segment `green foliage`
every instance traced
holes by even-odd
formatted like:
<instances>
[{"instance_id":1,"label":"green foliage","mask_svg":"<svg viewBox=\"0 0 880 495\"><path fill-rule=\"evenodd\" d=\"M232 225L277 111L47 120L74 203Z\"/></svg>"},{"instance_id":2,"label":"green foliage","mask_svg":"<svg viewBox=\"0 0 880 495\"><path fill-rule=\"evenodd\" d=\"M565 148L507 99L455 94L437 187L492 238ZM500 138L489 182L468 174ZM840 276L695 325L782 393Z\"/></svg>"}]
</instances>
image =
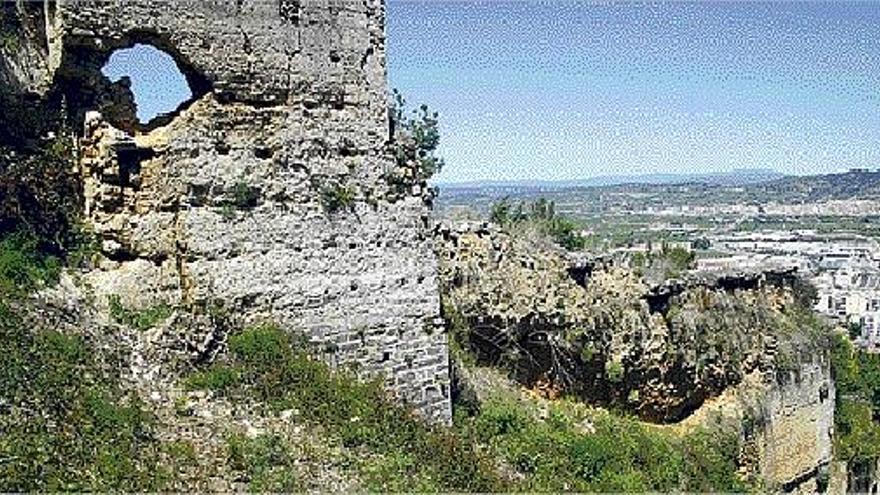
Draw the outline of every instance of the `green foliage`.
<instances>
[{"instance_id":1,"label":"green foliage","mask_svg":"<svg viewBox=\"0 0 880 495\"><path fill-rule=\"evenodd\" d=\"M840 459L844 459L851 462L874 462L880 455L880 426L873 420L873 408L869 402L849 399L844 399L838 405L835 415L838 435L835 442L836 452Z\"/></svg>"},{"instance_id":2,"label":"green foliage","mask_svg":"<svg viewBox=\"0 0 880 495\"><path fill-rule=\"evenodd\" d=\"M19 41L17 36L13 33L7 32L0 29L0 50L10 53L16 52L19 46Z\"/></svg>"},{"instance_id":3,"label":"green foliage","mask_svg":"<svg viewBox=\"0 0 880 495\"><path fill-rule=\"evenodd\" d=\"M82 208L81 180L73 171L74 152L72 138L59 136L42 143L38 150L28 153L5 154L6 150L0 147L0 234L18 231L24 231L34 235L43 243L51 246L53 251L60 253L71 243Z\"/></svg>"},{"instance_id":4,"label":"green foliage","mask_svg":"<svg viewBox=\"0 0 880 495\"><path fill-rule=\"evenodd\" d=\"M552 404L548 420L539 420L530 413L526 407L516 401L495 399L484 403L478 416L462 420L460 427L463 435L477 439L487 445L522 477L515 490L522 491L618 492L669 491L743 491L746 487L736 475L737 435L699 430L682 438L644 426L633 420L604 413L586 418L570 417L559 404ZM584 421L592 425L591 432L581 431Z\"/></svg>"},{"instance_id":5,"label":"green foliage","mask_svg":"<svg viewBox=\"0 0 880 495\"><path fill-rule=\"evenodd\" d=\"M835 440L835 450L839 459L859 463L872 463L880 458L880 355L855 349L847 337L836 333L832 349L832 367L836 384L837 396L837 408L835 414L835 423L837 434Z\"/></svg>"},{"instance_id":6,"label":"green foliage","mask_svg":"<svg viewBox=\"0 0 880 495\"><path fill-rule=\"evenodd\" d=\"M250 482L250 490L256 492L304 492L305 487L295 475L296 469L294 456L290 455L290 450L279 435L261 435L250 439L240 434L233 434L227 440L227 457L232 468L246 473L247 478Z\"/></svg>"},{"instance_id":7,"label":"green foliage","mask_svg":"<svg viewBox=\"0 0 880 495\"><path fill-rule=\"evenodd\" d=\"M396 159L399 165L405 165L409 162L416 162L414 179L418 182L424 181L442 170L445 162L435 154L440 142L439 125L439 114L435 112L430 112L426 104L421 105L416 109L410 111L411 116L406 115L406 101L398 90L394 89L391 96L390 109L390 115L393 127L401 130L411 136L414 142L414 146L406 146L400 145L395 148Z\"/></svg>"},{"instance_id":8,"label":"green foliage","mask_svg":"<svg viewBox=\"0 0 880 495\"><path fill-rule=\"evenodd\" d=\"M683 483L682 490L690 492L743 492L748 488L737 475L737 456L740 449L738 434L716 430L702 429L688 435L682 441L683 453L682 472Z\"/></svg>"},{"instance_id":9,"label":"green foliage","mask_svg":"<svg viewBox=\"0 0 880 495\"><path fill-rule=\"evenodd\" d=\"M693 240L691 244L692 249L697 250L707 250L711 248L711 243L708 239L704 237L700 237L700 238Z\"/></svg>"},{"instance_id":10,"label":"green foliage","mask_svg":"<svg viewBox=\"0 0 880 495\"><path fill-rule=\"evenodd\" d=\"M850 339L856 339L860 337L863 331L863 326L862 322L849 322L847 325L847 329Z\"/></svg>"},{"instance_id":11,"label":"green foliage","mask_svg":"<svg viewBox=\"0 0 880 495\"><path fill-rule=\"evenodd\" d=\"M675 247L667 248L665 245L663 251L663 256L670 261L673 270L680 272L691 268L695 259L694 253L683 248L679 247Z\"/></svg>"},{"instance_id":12,"label":"green foliage","mask_svg":"<svg viewBox=\"0 0 880 495\"><path fill-rule=\"evenodd\" d=\"M185 381L185 385L190 389L211 389L216 391L222 393L239 385L241 381L241 377L237 368L222 364L215 364L204 370L198 371L188 376Z\"/></svg>"},{"instance_id":13,"label":"green foliage","mask_svg":"<svg viewBox=\"0 0 880 495\"><path fill-rule=\"evenodd\" d=\"M230 203L239 208L256 208L260 195L259 189L251 186L244 182L238 182L233 187L231 193L232 193Z\"/></svg>"},{"instance_id":14,"label":"green foliage","mask_svg":"<svg viewBox=\"0 0 880 495\"><path fill-rule=\"evenodd\" d=\"M475 447L445 428L427 425L390 399L378 382L362 383L349 374L333 371L325 364L311 358L299 342L272 325L247 329L229 338L230 370L212 370L211 377L221 375L222 379L208 378L203 374L189 383L231 391L235 381L225 378L238 375L236 393L249 394L279 410L295 408L301 412L303 419L338 439L346 447L362 453L358 466L370 490L384 491L416 486L425 490L494 491L502 486L487 459L480 456Z\"/></svg>"},{"instance_id":15,"label":"green foliage","mask_svg":"<svg viewBox=\"0 0 880 495\"><path fill-rule=\"evenodd\" d=\"M109 309L110 315L116 322L141 331L150 329L170 317L173 311L171 307L164 303L140 310L133 310L123 306L119 296L114 294L109 296Z\"/></svg>"},{"instance_id":16,"label":"green foliage","mask_svg":"<svg viewBox=\"0 0 880 495\"><path fill-rule=\"evenodd\" d=\"M651 250L651 243L648 242L648 252L636 252L630 255L629 261L635 272L641 275L648 275L661 276L664 278L672 278L680 276L681 273L693 267L696 257L695 253L684 248L676 246L672 247L664 242L659 252Z\"/></svg>"},{"instance_id":17,"label":"green foliage","mask_svg":"<svg viewBox=\"0 0 880 495\"><path fill-rule=\"evenodd\" d=\"M4 357L4 364L0 369L0 457L0 491L155 491L161 489L168 476L158 464L157 445L151 434L151 418L137 399L123 395L111 381L103 378L93 359L93 354L82 340L53 331L32 331L8 308L0 306L0 352Z\"/></svg>"},{"instance_id":18,"label":"green foliage","mask_svg":"<svg viewBox=\"0 0 880 495\"><path fill-rule=\"evenodd\" d=\"M344 210L351 210L355 202L356 194L355 189L351 187L336 184L331 186L327 186L322 189L322 202L325 208L331 212L336 212Z\"/></svg>"},{"instance_id":19,"label":"green foliage","mask_svg":"<svg viewBox=\"0 0 880 495\"><path fill-rule=\"evenodd\" d=\"M18 50L20 44L19 37L17 33L20 26L14 4L10 5L0 5L0 51L4 51L8 53L13 53Z\"/></svg>"},{"instance_id":20,"label":"green foliage","mask_svg":"<svg viewBox=\"0 0 880 495\"><path fill-rule=\"evenodd\" d=\"M489 219L494 223L503 227L508 227L528 220L528 216L524 211L522 203L513 205L508 197L505 197L490 206L490 210Z\"/></svg>"},{"instance_id":21,"label":"green foliage","mask_svg":"<svg viewBox=\"0 0 880 495\"><path fill-rule=\"evenodd\" d=\"M530 204L520 203L513 205L507 197L491 205L489 216L491 221L505 228L509 228L523 224L535 225L540 231L551 238L559 245L569 250L582 250L586 245L587 240L578 232L579 226L575 221L556 212L554 202L541 198Z\"/></svg>"},{"instance_id":22,"label":"green foliage","mask_svg":"<svg viewBox=\"0 0 880 495\"><path fill-rule=\"evenodd\" d=\"M612 383L620 383L623 379L625 374L623 364L617 361L606 361L605 366L605 375L608 380Z\"/></svg>"},{"instance_id":23,"label":"green foliage","mask_svg":"<svg viewBox=\"0 0 880 495\"><path fill-rule=\"evenodd\" d=\"M702 429L683 438L641 425L634 420L603 414L588 419L595 432L582 431L583 418L570 417L563 408L553 404L548 420L537 419L528 408L514 401L495 400L484 403L473 417L458 415L456 429L427 425L390 400L378 382L362 383L309 357L300 343L272 325L247 329L229 338L230 362L193 375L189 385L251 395L277 410L296 409L303 420L352 451L355 465L368 491L646 491L650 490L739 491L747 488L736 476L737 436ZM301 490L303 485L296 477L288 447L282 438L270 435L249 438L235 435L228 439L228 456L232 467L245 473L252 490ZM513 479L501 478L491 460L494 455L518 473Z\"/></svg>"},{"instance_id":24,"label":"green foliage","mask_svg":"<svg viewBox=\"0 0 880 495\"><path fill-rule=\"evenodd\" d=\"M233 219L239 210L247 210L255 208L259 204L260 194L260 189L252 186L243 181L238 181L231 189L226 192L226 198L220 202L221 214L224 218Z\"/></svg>"},{"instance_id":25,"label":"green foliage","mask_svg":"<svg viewBox=\"0 0 880 495\"><path fill-rule=\"evenodd\" d=\"M176 440L163 445L162 450L167 454L175 461L190 464L195 463L197 458L196 449L192 442L185 440Z\"/></svg>"},{"instance_id":26,"label":"green foliage","mask_svg":"<svg viewBox=\"0 0 880 495\"><path fill-rule=\"evenodd\" d=\"M0 296L7 297L19 297L40 287L57 281L60 272L61 264L58 258L46 253L35 236L24 232L15 232L7 235L0 235Z\"/></svg>"}]
</instances>

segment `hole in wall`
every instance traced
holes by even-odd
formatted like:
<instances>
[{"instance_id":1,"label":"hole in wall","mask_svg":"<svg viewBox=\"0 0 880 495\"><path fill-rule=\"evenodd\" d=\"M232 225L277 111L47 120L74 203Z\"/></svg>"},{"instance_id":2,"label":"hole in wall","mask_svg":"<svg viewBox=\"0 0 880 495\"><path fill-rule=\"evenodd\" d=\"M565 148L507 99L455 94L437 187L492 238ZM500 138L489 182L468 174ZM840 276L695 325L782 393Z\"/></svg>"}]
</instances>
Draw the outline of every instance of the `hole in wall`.
<instances>
[{"instance_id":1,"label":"hole in wall","mask_svg":"<svg viewBox=\"0 0 880 495\"><path fill-rule=\"evenodd\" d=\"M261 159L269 159L273 156L273 152L270 148L261 146L254 149L254 154L256 158Z\"/></svg>"},{"instance_id":2,"label":"hole in wall","mask_svg":"<svg viewBox=\"0 0 880 495\"><path fill-rule=\"evenodd\" d=\"M133 94L138 124L145 127L165 121L193 98L194 94L186 78L171 55L149 44L138 43L130 48L118 49L112 53L101 71L112 83L117 83L126 78L130 81L130 89Z\"/></svg>"},{"instance_id":3,"label":"hole in wall","mask_svg":"<svg viewBox=\"0 0 880 495\"><path fill-rule=\"evenodd\" d=\"M72 35L65 38L59 66L53 77L53 98L64 102L72 129L81 129L88 111L97 111L115 127L129 132L146 131L168 124L192 103L213 90L212 82L176 48L168 35L151 31L138 30L127 33L122 38L98 38L91 36Z\"/></svg>"}]
</instances>

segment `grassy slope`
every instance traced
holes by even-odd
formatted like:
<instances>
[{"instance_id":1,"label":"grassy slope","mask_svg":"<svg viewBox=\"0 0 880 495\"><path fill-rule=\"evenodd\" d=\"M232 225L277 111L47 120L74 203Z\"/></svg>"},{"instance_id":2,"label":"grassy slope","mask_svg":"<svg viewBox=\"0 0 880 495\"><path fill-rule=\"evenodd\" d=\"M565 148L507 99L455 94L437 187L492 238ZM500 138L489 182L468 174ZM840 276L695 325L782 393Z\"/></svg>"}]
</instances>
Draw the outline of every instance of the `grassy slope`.
<instances>
[{"instance_id":1,"label":"grassy slope","mask_svg":"<svg viewBox=\"0 0 880 495\"><path fill-rule=\"evenodd\" d=\"M236 404L254 400L280 415L289 410L323 442L331 445L338 464L365 489L379 491L424 491L581 490L586 491L701 490L739 490L745 487L735 476L736 437L702 430L682 438L648 428L635 421L604 412L585 413L583 407L564 401L551 405L547 415L535 414L534 403L498 398L490 400L473 415L457 414L456 427L429 426L392 400L377 382L362 383L309 357L307 349L287 332L268 326L245 329L230 337L227 359L191 374L184 385L194 389L210 389L216 398ZM0 354L5 356L0 375L0 490L104 490L151 491L181 486L174 479L182 466L196 461L192 443L162 440L152 411L120 387L113 374L99 368L87 341L49 329L26 328L18 314L27 306L26 294L57 279L60 261L37 253L27 237L7 237L0 241L0 286L6 303L0 306ZM313 486L297 466L300 458L289 437L269 431L250 436L232 431L222 440L226 446L216 463L226 466L251 490L299 490ZM117 307L123 321L139 327L144 318Z\"/></svg>"}]
</instances>

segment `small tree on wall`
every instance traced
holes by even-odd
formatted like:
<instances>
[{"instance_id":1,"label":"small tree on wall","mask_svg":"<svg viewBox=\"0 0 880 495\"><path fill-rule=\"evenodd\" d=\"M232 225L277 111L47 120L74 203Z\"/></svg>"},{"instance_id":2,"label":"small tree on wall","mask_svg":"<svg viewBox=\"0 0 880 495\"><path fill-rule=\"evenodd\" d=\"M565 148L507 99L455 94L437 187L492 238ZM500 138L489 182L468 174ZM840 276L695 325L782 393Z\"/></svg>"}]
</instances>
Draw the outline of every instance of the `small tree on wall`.
<instances>
[{"instance_id":1,"label":"small tree on wall","mask_svg":"<svg viewBox=\"0 0 880 495\"><path fill-rule=\"evenodd\" d=\"M444 161L436 153L440 141L439 126L439 113L430 111L427 105L421 105L417 108L407 111L405 98L395 88L390 96L389 113L391 140L391 150L395 158L397 167L388 177L390 183L399 190L408 186L422 185L431 177L443 169Z\"/></svg>"}]
</instances>

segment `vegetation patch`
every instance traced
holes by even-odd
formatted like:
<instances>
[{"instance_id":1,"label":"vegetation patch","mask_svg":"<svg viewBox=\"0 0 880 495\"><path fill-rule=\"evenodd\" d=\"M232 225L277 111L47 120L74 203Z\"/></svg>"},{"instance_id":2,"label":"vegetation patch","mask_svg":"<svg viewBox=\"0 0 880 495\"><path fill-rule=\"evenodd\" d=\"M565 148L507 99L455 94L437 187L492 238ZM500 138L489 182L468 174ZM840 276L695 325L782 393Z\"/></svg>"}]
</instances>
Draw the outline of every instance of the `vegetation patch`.
<instances>
[{"instance_id":1,"label":"vegetation patch","mask_svg":"<svg viewBox=\"0 0 880 495\"><path fill-rule=\"evenodd\" d=\"M226 191L225 197L220 203L221 208L220 212L223 217L227 219L233 219L239 210L250 210L257 207L259 203L261 195L260 189L252 186L243 181L238 181L233 187Z\"/></svg>"},{"instance_id":2,"label":"vegetation patch","mask_svg":"<svg viewBox=\"0 0 880 495\"><path fill-rule=\"evenodd\" d=\"M649 280L661 280L680 277L685 271L694 268L696 257L695 253L679 246L671 246L664 242L659 252L653 251L649 242L647 253L637 252L630 257L630 262L635 272Z\"/></svg>"},{"instance_id":3,"label":"vegetation patch","mask_svg":"<svg viewBox=\"0 0 880 495\"><path fill-rule=\"evenodd\" d=\"M109 296L109 309L111 318L118 323L125 325L137 330L147 330L168 319L173 312L173 308L164 303L140 310L134 310L127 308L122 304L119 296L114 294Z\"/></svg>"},{"instance_id":4,"label":"vegetation patch","mask_svg":"<svg viewBox=\"0 0 880 495\"><path fill-rule=\"evenodd\" d=\"M83 202L80 180L73 171L74 152L72 138L60 135L40 144L39 148L26 152L0 147L0 233L27 232L35 236L57 253L62 253L71 242L76 233Z\"/></svg>"},{"instance_id":5,"label":"vegetation patch","mask_svg":"<svg viewBox=\"0 0 880 495\"><path fill-rule=\"evenodd\" d=\"M295 457L291 455L289 447L279 435L265 434L250 438L240 434L232 434L227 440L227 451L228 461L233 469L243 472L249 482L249 490L257 492L303 492L308 487L297 475L297 467Z\"/></svg>"},{"instance_id":6,"label":"vegetation patch","mask_svg":"<svg viewBox=\"0 0 880 495\"><path fill-rule=\"evenodd\" d=\"M845 335L836 333L833 345L832 356L832 367L836 384L837 400L835 414L835 458L849 463L852 472L871 472L866 467L875 464L880 457L880 354L872 354L856 349ZM856 480L855 486L868 486Z\"/></svg>"},{"instance_id":7,"label":"vegetation patch","mask_svg":"<svg viewBox=\"0 0 880 495\"><path fill-rule=\"evenodd\" d=\"M325 364L311 358L303 344L272 325L245 329L229 338L230 361L225 364L215 364L209 371L196 374L189 381L190 386L214 387L230 395L247 395L261 400L276 410L297 409L304 420L338 441L352 452L367 489L381 491L413 489L456 491L497 491L504 487L503 480L493 471L491 462L470 443L447 428L428 425L389 397L378 382L362 383L348 373L333 371ZM244 456L245 463L252 458Z\"/></svg>"},{"instance_id":8,"label":"vegetation patch","mask_svg":"<svg viewBox=\"0 0 880 495\"><path fill-rule=\"evenodd\" d=\"M738 436L704 429L683 437L647 427L633 420L602 412L590 418L571 413L566 401L552 407L548 418L541 420L520 402L499 400L483 404L473 416L457 414L455 428L428 425L389 398L378 382L363 383L348 374L336 372L308 356L308 349L274 326L249 328L229 338L230 360L190 376L189 386L215 389L234 398L248 396L263 401L276 410L297 410L301 418L344 447L367 491L644 491L648 490L741 491L748 487L737 477ZM252 438L233 436L228 439L229 457L235 468L247 474L251 489L295 490L302 486L286 467L292 462L282 440L269 434ZM498 459L508 468L498 469Z\"/></svg>"},{"instance_id":9,"label":"vegetation patch","mask_svg":"<svg viewBox=\"0 0 880 495\"><path fill-rule=\"evenodd\" d=\"M586 239L579 233L580 225L573 220L556 212L555 203L541 198L530 204L522 203L514 204L510 202L509 198L505 198L491 206L490 220L504 228L510 229L516 227L535 227L538 231L551 238L557 244L568 250L583 250L586 246Z\"/></svg>"},{"instance_id":10,"label":"vegetation patch","mask_svg":"<svg viewBox=\"0 0 880 495\"><path fill-rule=\"evenodd\" d=\"M545 419L540 419L519 401L511 399L492 399L483 405L479 413L471 418L458 418L462 434L489 446L493 452L513 469L521 480L516 487L518 491L618 492L671 491L714 492L744 491L749 487L737 476L738 435L720 430L701 429L682 437L644 425L634 420L605 412L581 413L574 404L564 400L550 404Z\"/></svg>"},{"instance_id":11,"label":"vegetation patch","mask_svg":"<svg viewBox=\"0 0 880 495\"><path fill-rule=\"evenodd\" d=\"M41 287L55 282L60 274L61 264L59 258L48 253L42 248L40 241L35 235L20 231L0 236L0 296L13 297L20 297Z\"/></svg>"},{"instance_id":12,"label":"vegetation patch","mask_svg":"<svg viewBox=\"0 0 880 495\"><path fill-rule=\"evenodd\" d=\"M0 492L41 491L160 491L169 475L158 462L159 443L154 439L152 417L138 400L121 392L110 378L105 377L93 360L93 353L81 339L49 330L31 331L9 307L0 305L0 353L5 357L0 373L0 463Z\"/></svg>"},{"instance_id":13,"label":"vegetation patch","mask_svg":"<svg viewBox=\"0 0 880 495\"><path fill-rule=\"evenodd\" d=\"M397 177L402 186L408 183L420 183L426 181L435 174L440 172L444 165L444 160L435 154L440 142L439 125L439 113L429 111L428 106L423 104L418 107L407 112L407 104L399 90L395 89L391 93L390 114L393 128L401 133L403 137L395 138L393 150L398 166L402 170L407 170L409 176Z\"/></svg>"},{"instance_id":14,"label":"vegetation patch","mask_svg":"<svg viewBox=\"0 0 880 495\"><path fill-rule=\"evenodd\" d=\"M352 209L354 205L356 196L356 192L353 187L336 184L324 187L321 191L321 197L322 203L327 210L331 212L337 212Z\"/></svg>"}]
</instances>

